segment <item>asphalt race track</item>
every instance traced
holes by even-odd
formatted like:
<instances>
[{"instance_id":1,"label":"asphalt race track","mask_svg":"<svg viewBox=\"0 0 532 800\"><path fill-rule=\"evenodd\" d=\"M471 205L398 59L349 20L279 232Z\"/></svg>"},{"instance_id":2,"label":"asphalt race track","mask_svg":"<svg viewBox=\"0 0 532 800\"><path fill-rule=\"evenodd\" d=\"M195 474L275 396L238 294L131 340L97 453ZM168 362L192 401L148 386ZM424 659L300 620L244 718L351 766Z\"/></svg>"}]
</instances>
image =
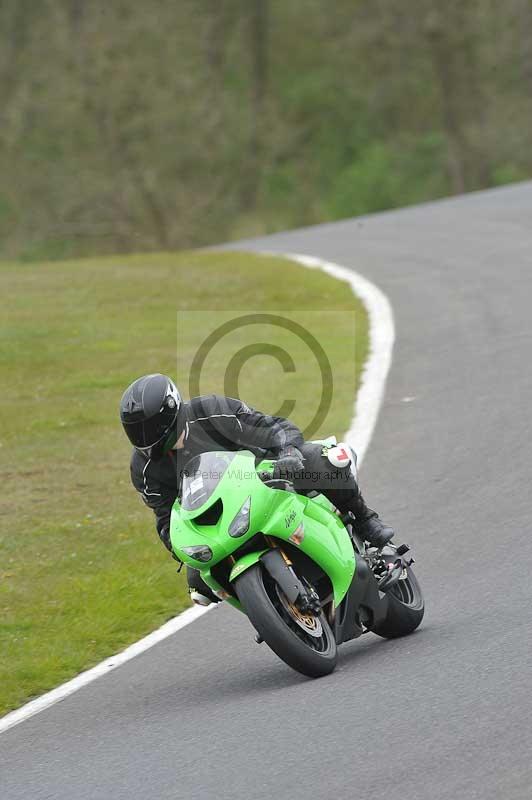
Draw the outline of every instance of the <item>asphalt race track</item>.
<instances>
[{"instance_id":1,"label":"asphalt race track","mask_svg":"<svg viewBox=\"0 0 532 800\"><path fill-rule=\"evenodd\" d=\"M228 607L217 608L144 654L45 711L0 735L0 800L106 800L230 798L234 800L352 798L427 800L528 800L532 795L532 580L532 489L532 182L404 210L277 235L237 246L311 254L357 269L386 292L394 309L397 339L384 404L360 478L369 500L413 547L428 609L423 626L413 636L391 642L371 635L341 647L337 672L315 682L293 673L264 646L255 645L248 621Z\"/></svg>"}]
</instances>

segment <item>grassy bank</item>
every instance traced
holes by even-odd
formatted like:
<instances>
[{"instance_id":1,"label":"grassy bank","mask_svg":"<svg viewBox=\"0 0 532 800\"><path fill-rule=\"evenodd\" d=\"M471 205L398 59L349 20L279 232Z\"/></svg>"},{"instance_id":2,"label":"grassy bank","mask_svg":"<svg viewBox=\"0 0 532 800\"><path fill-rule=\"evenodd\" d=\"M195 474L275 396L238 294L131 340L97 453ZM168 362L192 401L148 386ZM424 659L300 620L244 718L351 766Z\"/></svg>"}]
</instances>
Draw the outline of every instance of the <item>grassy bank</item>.
<instances>
[{"instance_id":1,"label":"grassy bank","mask_svg":"<svg viewBox=\"0 0 532 800\"><path fill-rule=\"evenodd\" d=\"M155 535L151 513L141 502L129 483L129 446L117 420L117 406L124 387L140 374L158 371L174 375L187 388L186 361L197 345L194 312L230 309L276 311L304 309L313 333L323 344L334 371L333 404L320 432L345 431L351 414L353 394L367 348L367 326L364 311L345 284L280 259L229 253L182 253L31 264L0 263L0 292L4 302L0 326L0 374L2 389L0 432L0 522L0 714L67 679L150 631L188 605L184 581ZM272 413L279 408L280 385L297 397L294 420L304 427L315 406L316 378L311 365L287 376L267 356L256 356L241 370L240 393L247 402ZM202 379L202 391L223 391L223 365L234 351L235 342L220 342L215 363ZM176 310L190 312L191 329L180 336L176 349ZM356 351L353 357L353 314L356 326Z\"/></svg>"}]
</instances>

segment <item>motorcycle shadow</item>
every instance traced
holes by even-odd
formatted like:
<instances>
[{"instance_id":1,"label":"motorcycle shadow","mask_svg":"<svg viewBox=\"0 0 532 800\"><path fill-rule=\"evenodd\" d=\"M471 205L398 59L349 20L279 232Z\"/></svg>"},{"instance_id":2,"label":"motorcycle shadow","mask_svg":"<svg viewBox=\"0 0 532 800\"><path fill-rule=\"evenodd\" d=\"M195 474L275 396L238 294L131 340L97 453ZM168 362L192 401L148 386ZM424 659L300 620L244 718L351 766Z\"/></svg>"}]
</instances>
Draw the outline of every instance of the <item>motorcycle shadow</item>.
<instances>
[{"instance_id":1,"label":"motorcycle shadow","mask_svg":"<svg viewBox=\"0 0 532 800\"><path fill-rule=\"evenodd\" d=\"M333 673L321 679L310 678L296 672L282 662L269 650L267 662L264 658L247 660L245 667L241 664L228 668L224 675L223 679L207 686L202 692L202 701L209 703L219 698L221 690L225 697L239 698L270 695L304 686L314 686L322 690L345 678L347 673L355 675L358 668L361 675L369 675L378 666L389 670L389 661L397 655L405 652L405 647L411 648L415 640L416 648L422 638L423 628L407 637L401 639L387 640L372 634L367 634L367 638L342 645L339 649L337 668ZM267 644L262 644L259 648L267 648Z\"/></svg>"}]
</instances>

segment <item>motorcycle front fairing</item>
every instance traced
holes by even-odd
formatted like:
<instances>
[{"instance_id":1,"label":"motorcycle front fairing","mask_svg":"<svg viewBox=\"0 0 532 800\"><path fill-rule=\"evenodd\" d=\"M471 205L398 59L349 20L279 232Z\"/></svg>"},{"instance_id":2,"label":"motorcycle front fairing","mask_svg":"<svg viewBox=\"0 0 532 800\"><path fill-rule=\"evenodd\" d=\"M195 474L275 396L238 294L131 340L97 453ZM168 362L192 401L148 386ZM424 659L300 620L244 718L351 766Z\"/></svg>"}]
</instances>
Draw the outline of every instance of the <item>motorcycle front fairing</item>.
<instances>
[{"instance_id":1,"label":"motorcycle front fairing","mask_svg":"<svg viewBox=\"0 0 532 800\"><path fill-rule=\"evenodd\" d=\"M334 602L337 607L347 592L355 574L356 562L350 537L330 502L322 496L311 498L267 486L258 475L254 455L249 451L226 452L218 451L200 455L187 465L183 483L181 500L176 500L171 514L170 537L173 550L178 558L199 571L204 581L219 595L239 609L241 605L235 596L229 596L212 575L211 569L230 556L235 560L230 576L230 582L259 560L265 549L260 549L239 557L237 551L258 532L296 546L318 565L329 576L333 590ZM198 561L183 549L192 547L208 547L211 555L206 561Z\"/></svg>"}]
</instances>

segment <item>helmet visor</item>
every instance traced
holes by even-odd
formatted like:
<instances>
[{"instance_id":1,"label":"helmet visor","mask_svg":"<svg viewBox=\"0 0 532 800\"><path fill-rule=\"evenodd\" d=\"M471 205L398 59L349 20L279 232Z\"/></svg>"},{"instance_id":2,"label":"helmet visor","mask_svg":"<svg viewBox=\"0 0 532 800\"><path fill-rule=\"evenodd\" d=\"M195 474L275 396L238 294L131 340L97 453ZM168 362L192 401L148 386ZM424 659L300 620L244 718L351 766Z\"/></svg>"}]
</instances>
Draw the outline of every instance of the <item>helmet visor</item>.
<instances>
[{"instance_id":1,"label":"helmet visor","mask_svg":"<svg viewBox=\"0 0 532 800\"><path fill-rule=\"evenodd\" d=\"M177 411L175 407L171 409L164 406L159 413L148 419L140 421L123 423L124 429L133 446L140 450L146 451L166 436L169 432L177 417Z\"/></svg>"}]
</instances>

